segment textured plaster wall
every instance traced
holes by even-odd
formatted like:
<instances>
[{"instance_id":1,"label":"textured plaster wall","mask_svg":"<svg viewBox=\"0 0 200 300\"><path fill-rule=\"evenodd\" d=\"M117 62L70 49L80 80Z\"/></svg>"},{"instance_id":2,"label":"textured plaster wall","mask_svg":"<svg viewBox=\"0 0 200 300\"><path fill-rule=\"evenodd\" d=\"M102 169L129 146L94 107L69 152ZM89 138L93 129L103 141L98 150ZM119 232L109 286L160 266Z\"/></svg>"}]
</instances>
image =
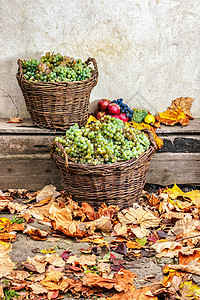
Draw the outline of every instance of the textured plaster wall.
<instances>
[{"instance_id":1,"label":"textured plaster wall","mask_svg":"<svg viewBox=\"0 0 200 300\"><path fill-rule=\"evenodd\" d=\"M91 95L92 110L96 99L103 98L115 99L120 96L133 107L137 107L140 100L147 107L146 100L151 104L153 112L165 110L175 98L189 96L195 98L192 107L192 112L195 117L200 117L200 108L199 104L200 92L200 8L199 0L123 0L4 0L0 0L0 43L1 47L0 58L0 117L10 117L16 115L16 109L8 94L12 97L20 112L21 117L28 117L23 97L15 77L17 70L17 58L23 59L38 58L47 51L57 52L85 60L90 56L97 59L99 71L99 80Z\"/></svg>"}]
</instances>

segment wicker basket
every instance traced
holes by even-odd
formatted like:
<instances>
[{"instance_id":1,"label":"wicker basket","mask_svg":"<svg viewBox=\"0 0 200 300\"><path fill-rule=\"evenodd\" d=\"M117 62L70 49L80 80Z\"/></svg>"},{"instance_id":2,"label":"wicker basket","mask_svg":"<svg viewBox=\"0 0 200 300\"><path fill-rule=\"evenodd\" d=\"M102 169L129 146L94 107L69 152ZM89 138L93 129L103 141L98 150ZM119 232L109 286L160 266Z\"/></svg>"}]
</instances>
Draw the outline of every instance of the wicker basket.
<instances>
[{"instance_id":1,"label":"wicker basket","mask_svg":"<svg viewBox=\"0 0 200 300\"><path fill-rule=\"evenodd\" d=\"M94 68L91 78L81 81L52 83L50 82L40 82L36 83L26 80L23 74L21 60L18 60L18 72L16 76L24 97L28 111L34 124L38 126L56 129L67 129L76 122L81 126L86 124L88 117L90 95L93 88L97 83L98 79L98 70L96 60L93 58L89 58L85 63L88 64L93 63Z\"/></svg>"},{"instance_id":2,"label":"wicker basket","mask_svg":"<svg viewBox=\"0 0 200 300\"><path fill-rule=\"evenodd\" d=\"M53 143L50 156L55 162L60 174L62 184L68 193L74 196L76 201L81 202L85 201L92 205L96 205L99 206L105 202L108 205L117 205L121 208L130 207L134 202L139 201L142 191L146 181L146 177L152 156L156 150L156 145L152 135L149 130L143 130L148 134L151 144L148 150L137 159L132 159L127 161L110 164L96 165L96 166L85 164L81 164L69 161L62 145L56 142ZM59 147L64 155L64 157L58 154L55 150L56 147Z\"/></svg>"}]
</instances>

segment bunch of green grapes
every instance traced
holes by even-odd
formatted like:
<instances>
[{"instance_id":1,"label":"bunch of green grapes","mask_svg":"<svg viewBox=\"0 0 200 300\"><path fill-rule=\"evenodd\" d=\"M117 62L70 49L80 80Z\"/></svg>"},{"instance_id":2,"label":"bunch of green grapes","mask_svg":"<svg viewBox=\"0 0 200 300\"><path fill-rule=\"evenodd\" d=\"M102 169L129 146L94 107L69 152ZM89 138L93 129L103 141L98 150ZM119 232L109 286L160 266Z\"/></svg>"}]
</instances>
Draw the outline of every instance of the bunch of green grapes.
<instances>
[{"instance_id":1,"label":"bunch of green grapes","mask_svg":"<svg viewBox=\"0 0 200 300\"><path fill-rule=\"evenodd\" d=\"M115 163L114 162L129 160L133 158L137 158L149 148L150 144L149 140L145 133L130 127L127 124L120 120L107 115L96 122L91 122L88 126L79 128L78 124L71 126L64 137L56 137L55 141L63 145L66 153L76 162L84 164L90 164L94 165ZM56 146L56 150L60 155L63 152Z\"/></svg>"},{"instance_id":2,"label":"bunch of green grapes","mask_svg":"<svg viewBox=\"0 0 200 300\"><path fill-rule=\"evenodd\" d=\"M24 76L28 81L37 82L60 82L64 81L68 82L77 81L81 81L90 78L92 75L93 69L89 67L85 62L84 64L80 58L76 60L67 56L63 56L59 53L56 54L48 52L43 56L41 57L40 61L33 59L29 61L22 61L22 67Z\"/></svg>"}]
</instances>

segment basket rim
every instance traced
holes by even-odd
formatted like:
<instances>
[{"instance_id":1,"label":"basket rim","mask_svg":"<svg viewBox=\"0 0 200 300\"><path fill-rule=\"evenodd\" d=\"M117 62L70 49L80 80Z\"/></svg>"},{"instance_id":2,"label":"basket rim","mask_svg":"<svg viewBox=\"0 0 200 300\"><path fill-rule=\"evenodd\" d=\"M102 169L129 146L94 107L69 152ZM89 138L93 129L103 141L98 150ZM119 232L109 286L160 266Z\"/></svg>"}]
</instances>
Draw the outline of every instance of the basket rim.
<instances>
[{"instance_id":1,"label":"basket rim","mask_svg":"<svg viewBox=\"0 0 200 300\"><path fill-rule=\"evenodd\" d=\"M21 77L22 81L28 84L33 84L37 86L50 86L54 87L59 86L61 87L70 86L80 85L82 82L83 84L92 81L97 75L98 77L98 71L97 64L95 59L90 57L83 63L87 63L88 64L93 61L94 67L91 77L83 80L77 81L67 82L61 81L63 82L42 82L44 81L38 82L30 81L25 78L23 73L21 64L22 60L23 59L18 59L17 62L19 67L18 68L18 72L16 73L16 77ZM88 63L87 62L88 60Z\"/></svg>"}]
</instances>

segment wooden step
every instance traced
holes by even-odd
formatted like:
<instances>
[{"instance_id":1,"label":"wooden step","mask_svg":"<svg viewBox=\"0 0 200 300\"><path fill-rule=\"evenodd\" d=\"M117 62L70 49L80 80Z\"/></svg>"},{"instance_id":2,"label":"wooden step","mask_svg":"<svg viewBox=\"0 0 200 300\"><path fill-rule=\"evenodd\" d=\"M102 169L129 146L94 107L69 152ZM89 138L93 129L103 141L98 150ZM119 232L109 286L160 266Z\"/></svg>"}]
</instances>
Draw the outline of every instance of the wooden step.
<instances>
[{"instance_id":1,"label":"wooden step","mask_svg":"<svg viewBox=\"0 0 200 300\"><path fill-rule=\"evenodd\" d=\"M0 164L1 168L0 177L0 189L5 190L9 188L24 188L30 190L37 190L42 188L48 184L52 184L61 189L59 174L54 163L50 158L49 154L51 145L55 137L59 135L62 136L65 131L57 130L53 130L35 127L30 120L24 120L24 122L19 124L9 123L4 119L0 119ZM200 185L200 119L190 120L189 126L163 126L157 130L157 135L164 139L164 147L153 156L147 178L147 183L151 183L166 186L174 183L181 184L185 184Z\"/></svg>"}]
</instances>

